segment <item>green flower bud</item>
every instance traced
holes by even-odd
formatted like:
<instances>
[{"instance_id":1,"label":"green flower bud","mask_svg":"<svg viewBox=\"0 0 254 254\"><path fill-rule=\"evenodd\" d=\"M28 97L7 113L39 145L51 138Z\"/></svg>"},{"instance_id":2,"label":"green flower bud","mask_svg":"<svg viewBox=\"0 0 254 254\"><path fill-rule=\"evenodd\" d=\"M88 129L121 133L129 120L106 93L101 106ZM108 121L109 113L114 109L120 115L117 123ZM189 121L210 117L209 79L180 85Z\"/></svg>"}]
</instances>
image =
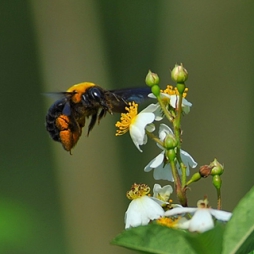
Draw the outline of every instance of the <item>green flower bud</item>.
<instances>
[{"instance_id":1,"label":"green flower bud","mask_svg":"<svg viewBox=\"0 0 254 254\"><path fill-rule=\"evenodd\" d=\"M181 63L181 65L177 65L177 63L171 72L171 77L175 82L180 83L184 83L186 81L188 77L188 73L186 69L185 69Z\"/></svg>"},{"instance_id":2,"label":"green flower bud","mask_svg":"<svg viewBox=\"0 0 254 254\"><path fill-rule=\"evenodd\" d=\"M176 157L176 153L174 149L170 149L166 151L166 156L168 160L172 162L173 161L174 161Z\"/></svg>"},{"instance_id":3,"label":"green flower bud","mask_svg":"<svg viewBox=\"0 0 254 254\"><path fill-rule=\"evenodd\" d=\"M212 176L217 175L222 175L224 171L224 167L216 160L218 159L214 159L214 161L210 163L210 165L208 166L213 167L211 171L211 174Z\"/></svg>"},{"instance_id":4,"label":"green flower bud","mask_svg":"<svg viewBox=\"0 0 254 254\"><path fill-rule=\"evenodd\" d=\"M158 85L159 83L159 78L157 74L153 73L149 70L149 71L145 79L146 84L151 87L155 85Z\"/></svg>"},{"instance_id":5,"label":"green flower bud","mask_svg":"<svg viewBox=\"0 0 254 254\"><path fill-rule=\"evenodd\" d=\"M151 88L151 92L157 97L161 96L160 95L160 87L157 85L153 85Z\"/></svg>"},{"instance_id":6,"label":"green flower bud","mask_svg":"<svg viewBox=\"0 0 254 254\"><path fill-rule=\"evenodd\" d=\"M167 150L172 149L174 149L177 145L178 142L177 141L174 135L170 134L168 134L164 140L164 146Z\"/></svg>"},{"instance_id":7,"label":"green flower bud","mask_svg":"<svg viewBox=\"0 0 254 254\"><path fill-rule=\"evenodd\" d=\"M201 175L199 172L196 172L196 173L192 175L191 179L187 182L186 186L201 179L202 176Z\"/></svg>"},{"instance_id":8,"label":"green flower bud","mask_svg":"<svg viewBox=\"0 0 254 254\"><path fill-rule=\"evenodd\" d=\"M221 177L218 175L214 175L213 178L213 184L218 191L221 187L222 183Z\"/></svg>"}]
</instances>

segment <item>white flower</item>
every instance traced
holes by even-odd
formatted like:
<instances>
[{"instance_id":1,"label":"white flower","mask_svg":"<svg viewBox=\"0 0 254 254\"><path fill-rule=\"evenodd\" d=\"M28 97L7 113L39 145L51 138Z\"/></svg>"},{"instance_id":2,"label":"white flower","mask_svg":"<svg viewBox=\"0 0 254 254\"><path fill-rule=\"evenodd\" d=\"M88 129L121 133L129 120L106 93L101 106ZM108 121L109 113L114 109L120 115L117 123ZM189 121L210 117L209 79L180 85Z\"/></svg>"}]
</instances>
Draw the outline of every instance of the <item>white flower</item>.
<instances>
[{"instance_id":1,"label":"white flower","mask_svg":"<svg viewBox=\"0 0 254 254\"><path fill-rule=\"evenodd\" d=\"M161 206L166 206L164 205L169 204L169 200L170 196L173 191L173 189L170 185L166 185L162 187L158 184L154 184L153 193L153 197L150 197Z\"/></svg>"},{"instance_id":2,"label":"white flower","mask_svg":"<svg viewBox=\"0 0 254 254\"><path fill-rule=\"evenodd\" d=\"M165 104L169 104L172 108L176 109L177 107L178 102L179 98L178 92L176 88L174 90L172 86L167 86L167 87L160 95L163 101L164 99L165 103ZM191 103L184 98L187 94L188 93L184 93L182 101L182 111L186 114L188 114L190 112L190 108L192 105L192 103ZM156 113L156 120L158 120L163 117L163 114L157 110ZM156 98L152 93L147 96L151 98ZM159 105L158 102L156 105L160 106Z\"/></svg>"},{"instance_id":3,"label":"white flower","mask_svg":"<svg viewBox=\"0 0 254 254\"><path fill-rule=\"evenodd\" d=\"M160 146L159 147L164 150L151 161L147 165L144 170L146 172L150 172L153 168L154 170L153 175L156 180L167 180L172 182L174 181L170 164L164 164L165 154L164 148ZM194 168L198 165L197 164L190 154L182 150L180 150L181 159L186 167L186 172L187 176L188 176L190 172L189 167ZM159 137L162 142L168 134L173 134L172 130L166 125L161 123L159 131ZM177 168L180 175L181 173L180 166L177 162Z\"/></svg>"},{"instance_id":4,"label":"white flower","mask_svg":"<svg viewBox=\"0 0 254 254\"><path fill-rule=\"evenodd\" d=\"M166 185L162 187L158 184L154 184L153 193L153 197L154 197L161 200L165 202L168 202L171 194L173 191L173 189L171 185Z\"/></svg>"},{"instance_id":5,"label":"white flower","mask_svg":"<svg viewBox=\"0 0 254 254\"><path fill-rule=\"evenodd\" d=\"M213 228L214 226L214 221L212 216L213 216L218 220L224 221L228 221L231 217L232 213L224 211L214 209L210 208L200 208L186 207L182 207L180 208L175 208L171 210L165 212L164 216L168 216L183 215L186 213L194 213L193 217L189 220L182 220L182 222L178 224L178 228L185 229L187 229L192 232L204 232L209 230Z\"/></svg>"},{"instance_id":6,"label":"white flower","mask_svg":"<svg viewBox=\"0 0 254 254\"><path fill-rule=\"evenodd\" d=\"M134 227L141 225L147 225L150 221L151 220L157 219L160 217L164 215L164 211L160 205L151 198L147 196L144 196L137 199L132 200L126 212L125 217L125 228Z\"/></svg>"},{"instance_id":7,"label":"white flower","mask_svg":"<svg viewBox=\"0 0 254 254\"><path fill-rule=\"evenodd\" d=\"M140 225L147 225L150 221L151 220L157 219L164 215L164 211L160 205L150 197L145 194L149 194L150 188L146 185L134 184L129 192L127 192L127 197L132 200L128 207L128 208L125 214L125 228L136 227Z\"/></svg>"},{"instance_id":8,"label":"white flower","mask_svg":"<svg viewBox=\"0 0 254 254\"><path fill-rule=\"evenodd\" d=\"M154 126L147 126L150 124L154 121L155 117L154 113L152 113L152 109L149 108L149 106L138 114L137 115L137 110L138 104L133 103L128 104L131 105L125 109L129 112L125 113L121 113L121 121L116 122L116 127L120 128L117 131L116 135L121 135L125 133L129 130L131 138L132 138L133 142L140 152L142 152L142 151L139 146L147 143L147 136L145 132L145 128L149 128L149 132L154 130Z\"/></svg>"}]
</instances>

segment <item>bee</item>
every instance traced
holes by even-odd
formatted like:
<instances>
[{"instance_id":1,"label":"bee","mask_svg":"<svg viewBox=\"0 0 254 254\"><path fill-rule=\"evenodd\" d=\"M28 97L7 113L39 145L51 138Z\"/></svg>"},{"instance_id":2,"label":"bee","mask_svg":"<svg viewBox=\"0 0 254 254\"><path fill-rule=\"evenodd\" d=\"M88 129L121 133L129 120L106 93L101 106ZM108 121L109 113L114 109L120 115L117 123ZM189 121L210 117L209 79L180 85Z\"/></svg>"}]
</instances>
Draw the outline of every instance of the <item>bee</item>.
<instances>
[{"instance_id":1,"label":"bee","mask_svg":"<svg viewBox=\"0 0 254 254\"><path fill-rule=\"evenodd\" d=\"M46 129L54 141L60 142L65 150L71 152L71 150L77 143L82 134L82 129L85 125L87 118L92 117L88 126L87 137L93 128L98 121L98 125L101 119L105 116L108 111L109 114L118 113L122 113L126 112L126 107L128 107L128 102L134 102L138 103L146 99L150 91L150 87L112 90L106 90L99 86L89 82L84 82L72 86L65 92L57 93L62 96L50 107L46 116Z\"/></svg>"}]
</instances>

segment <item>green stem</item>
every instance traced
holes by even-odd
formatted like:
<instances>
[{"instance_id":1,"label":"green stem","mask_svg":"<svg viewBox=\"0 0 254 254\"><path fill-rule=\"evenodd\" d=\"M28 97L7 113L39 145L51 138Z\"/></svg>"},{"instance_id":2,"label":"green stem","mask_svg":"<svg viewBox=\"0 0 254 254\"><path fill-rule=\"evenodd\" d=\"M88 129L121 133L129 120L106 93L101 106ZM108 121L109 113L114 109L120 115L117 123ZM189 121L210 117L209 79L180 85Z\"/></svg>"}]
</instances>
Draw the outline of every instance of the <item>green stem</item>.
<instances>
[{"instance_id":1,"label":"green stem","mask_svg":"<svg viewBox=\"0 0 254 254\"><path fill-rule=\"evenodd\" d=\"M182 161L180 153L181 145L181 122L182 110L182 106L183 94L179 94L178 98L177 109L176 113L177 111L176 117L173 123L175 136L178 142L177 153L177 159L181 168L182 174L181 181L182 179L182 186L185 186L186 184L186 177L187 179L186 172L186 167Z\"/></svg>"},{"instance_id":2,"label":"green stem","mask_svg":"<svg viewBox=\"0 0 254 254\"><path fill-rule=\"evenodd\" d=\"M173 122L174 120L174 119L167 109L164 103L163 102L163 101L159 95L157 98L157 99L161 107L161 108L163 111L165 115L170 122Z\"/></svg>"},{"instance_id":3,"label":"green stem","mask_svg":"<svg viewBox=\"0 0 254 254\"><path fill-rule=\"evenodd\" d=\"M182 206L187 207L187 200L185 192L182 186L178 172L175 164L174 161L170 161L170 165L171 167L172 173L174 180L176 192L178 199Z\"/></svg>"},{"instance_id":4,"label":"green stem","mask_svg":"<svg viewBox=\"0 0 254 254\"><path fill-rule=\"evenodd\" d=\"M183 95L181 94L179 94L178 99L177 108L176 113L177 111L176 117L173 123L174 127L175 136L176 136L178 142L178 146L180 149L181 143L181 121L182 109L182 105Z\"/></svg>"},{"instance_id":5,"label":"green stem","mask_svg":"<svg viewBox=\"0 0 254 254\"><path fill-rule=\"evenodd\" d=\"M182 186L185 186L186 184L187 176L186 171L186 167L184 163L182 161L180 153L180 149L178 147L177 150L177 159L181 169L182 174L181 178L181 182Z\"/></svg>"},{"instance_id":6,"label":"green stem","mask_svg":"<svg viewBox=\"0 0 254 254\"><path fill-rule=\"evenodd\" d=\"M163 142L157 137L152 133L146 130L146 133L150 138L163 147Z\"/></svg>"},{"instance_id":7,"label":"green stem","mask_svg":"<svg viewBox=\"0 0 254 254\"><path fill-rule=\"evenodd\" d=\"M217 209L220 210L221 210L221 193L220 189L221 188L217 189Z\"/></svg>"}]
</instances>

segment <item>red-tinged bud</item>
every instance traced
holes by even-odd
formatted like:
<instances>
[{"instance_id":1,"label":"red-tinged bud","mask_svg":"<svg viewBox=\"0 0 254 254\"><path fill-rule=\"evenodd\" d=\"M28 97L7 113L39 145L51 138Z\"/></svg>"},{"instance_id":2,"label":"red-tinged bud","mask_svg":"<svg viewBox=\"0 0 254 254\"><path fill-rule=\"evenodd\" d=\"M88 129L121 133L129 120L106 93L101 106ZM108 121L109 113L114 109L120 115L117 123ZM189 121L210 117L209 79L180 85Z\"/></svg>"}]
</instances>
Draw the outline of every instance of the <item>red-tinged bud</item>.
<instances>
[{"instance_id":1,"label":"red-tinged bud","mask_svg":"<svg viewBox=\"0 0 254 254\"><path fill-rule=\"evenodd\" d=\"M204 165L200 167L199 171L200 175L204 178L209 177L207 176L211 175L211 171L213 167L210 167L210 165Z\"/></svg>"},{"instance_id":2,"label":"red-tinged bud","mask_svg":"<svg viewBox=\"0 0 254 254\"><path fill-rule=\"evenodd\" d=\"M181 63L181 65L177 65L177 63L171 72L171 78L177 83L184 83L188 78L188 73L186 69L185 69ZM181 93L182 94L185 88L185 86L183 90Z\"/></svg>"}]
</instances>

